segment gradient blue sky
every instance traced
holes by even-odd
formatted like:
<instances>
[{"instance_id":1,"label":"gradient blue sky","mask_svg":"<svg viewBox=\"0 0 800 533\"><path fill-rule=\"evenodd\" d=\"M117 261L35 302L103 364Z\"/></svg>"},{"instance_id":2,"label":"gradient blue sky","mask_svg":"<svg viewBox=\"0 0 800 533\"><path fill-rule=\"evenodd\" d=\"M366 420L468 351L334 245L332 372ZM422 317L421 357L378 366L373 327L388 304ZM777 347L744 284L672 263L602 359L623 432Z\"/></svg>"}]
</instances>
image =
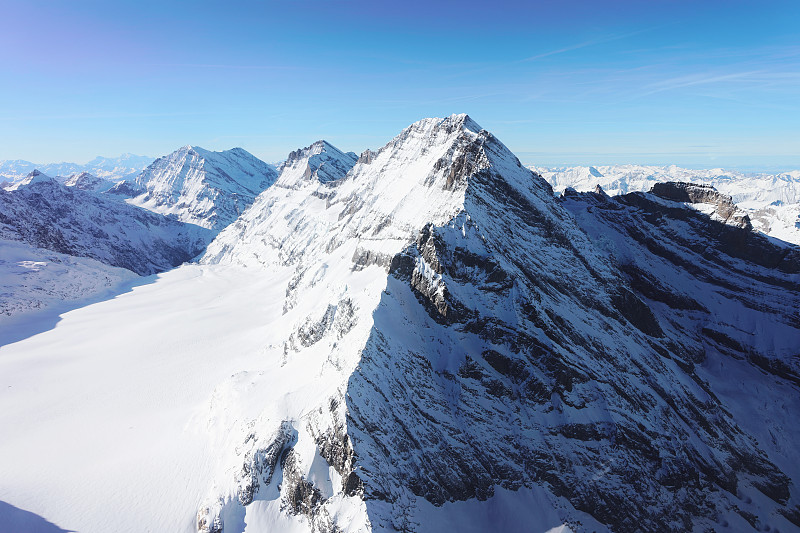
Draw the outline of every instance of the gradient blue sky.
<instances>
[{"instance_id":1,"label":"gradient blue sky","mask_svg":"<svg viewBox=\"0 0 800 533\"><path fill-rule=\"evenodd\" d=\"M504 141L525 163L545 165L635 163L773 170L800 168L800 2L711 1L547 2L222 1L168 2L0 0L0 159L84 162L96 156L130 152L158 157L188 143L216 150L240 146L268 161L282 159L291 150L323 137L344 150L360 151L381 146L408 124L421 118L465 112Z\"/></svg>"}]
</instances>

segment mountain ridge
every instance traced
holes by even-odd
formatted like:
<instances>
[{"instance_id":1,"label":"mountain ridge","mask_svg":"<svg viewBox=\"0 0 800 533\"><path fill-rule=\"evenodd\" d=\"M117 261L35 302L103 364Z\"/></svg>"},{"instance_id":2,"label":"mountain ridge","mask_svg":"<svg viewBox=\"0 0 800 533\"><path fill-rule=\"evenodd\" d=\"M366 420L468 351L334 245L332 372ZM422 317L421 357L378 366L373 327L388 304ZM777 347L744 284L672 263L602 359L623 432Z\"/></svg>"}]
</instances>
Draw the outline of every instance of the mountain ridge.
<instances>
[{"instance_id":1,"label":"mountain ridge","mask_svg":"<svg viewBox=\"0 0 800 533\"><path fill-rule=\"evenodd\" d=\"M274 183L277 174L273 168L240 148L217 152L187 145L168 155L159 158L139 174L131 184L131 192L141 192L127 201L133 204L158 213L173 215L180 220L218 231L234 221L252 202L259 193Z\"/></svg>"},{"instance_id":2,"label":"mountain ridge","mask_svg":"<svg viewBox=\"0 0 800 533\"><path fill-rule=\"evenodd\" d=\"M104 428L102 447L115 450L99 470L92 452L66 460L22 447L22 437L0 442L0 457L29 457L5 468L0 493L34 477L53 500L30 489L16 499L72 527L110 523L103 511L82 507L99 494L131 520L116 524L132 530L147 527L229 533L255 527L297 531L440 531L458 525L463 531L522 530L534 523L576 531L787 530L800 527L797 448L798 366L795 347L800 344L800 256L745 228L725 223L685 204L643 191L613 198L601 192L555 194L550 184L523 166L503 143L464 114L414 122L377 151L367 151L333 181L314 179L311 158L327 152L300 151L281 173L289 186L269 187L209 245L199 264L176 269L143 290L67 317L61 327L13 346L0 361L0 378L25 383L23 371L9 362L25 353L50 361L58 345L58 370L46 368L35 376L39 387L56 387L67 371L84 395L64 394L72 425ZM24 418L42 408L35 435L48 435L68 420L23 386L5 390L0 416ZM101 382L86 382L82 370L99 365L106 371ZM92 451L100 445L79 433L69 445ZM725 199L702 188L700 198L730 208ZM103 330L102 338L80 336L87 324ZM76 471L84 473L79 488L65 482ZM124 494L112 489L121 477L131 481ZM107 410L122 414L110 424L102 423ZM115 354L114 361L97 361L106 352Z\"/></svg>"}]
</instances>

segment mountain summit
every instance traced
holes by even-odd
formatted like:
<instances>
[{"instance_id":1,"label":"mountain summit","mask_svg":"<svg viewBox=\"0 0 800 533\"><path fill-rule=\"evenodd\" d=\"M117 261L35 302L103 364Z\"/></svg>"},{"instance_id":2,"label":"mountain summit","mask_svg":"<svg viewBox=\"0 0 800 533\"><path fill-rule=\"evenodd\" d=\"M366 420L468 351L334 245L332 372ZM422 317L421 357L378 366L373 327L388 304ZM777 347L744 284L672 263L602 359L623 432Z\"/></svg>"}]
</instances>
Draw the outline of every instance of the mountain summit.
<instances>
[{"instance_id":1,"label":"mountain summit","mask_svg":"<svg viewBox=\"0 0 800 533\"><path fill-rule=\"evenodd\" d=\"M204 262L241 264L275 273L287 285L280 318L272 325L285 332L275 372L296 377L289 381L252 377L253 387L269 387L276 399L304 389L303 412L264 410L258 417L260 429L230 431L228 446L240 450L241 473L235 493L240 504L279 498L289 513L307 516L317 530L330 531L343 505L363 507L373 530L427 530L424 524L457 521L454 501L472 501L477 523L488 527L481 502L516 491L524 506L540 505L542 489L561 518L578 529L663 531L728 524L747 529L755 520L789 525L795 518L792 481L799 476L788 441L765 444L761 429L749 423L753 407L734 399L723 366L757 381L763 403L777 406L800 374L791 346L800 345L800 329L786 314L800 303L800 259L744 228L726 225L723 235L708 217L680 204L662 206L660 197L647 196L661 223L626 222L627 231L656 235L671 248L661 253L654 245L630 251L616 243L619 221L596 216L591 224L575 203L559 203L548 184L523 166L501 142L464 114L416 122L375 153L355 164L335 185L306 180L300 189L270 188L208 247ZM200 530L210 530L238 503L223 499L209 501L198 513ZM656 267L633 259L666 254L681 272L659 281L646 276ZM314 459L306 450L315 448L340 481L331 486L314 481ZM709 222L689 239L675 239L667 228L680 226L684 217L701 217ZM761 307L734 293L751 291L742 270L759 278L757 291L774 305ZM703 263L706 275L690 269L699 241L720 255ZM762 412L771 434L778 435L785 419ZM738 333L756 321L769 330L748 337ZM609 204L608 212L621 218L624 209ZM312 376L298 378L306 368L320 369Z\"/></svg>"},{"instance_id":2,"label":"mountain summit","mask_svg":"<svg viewBox=\"0 0 800 533\"><path fill-rule=\"evenodd\" d=\"M186 146L169 155L159 158L138 175L133 185L141 192L129 202L157 213L174 215L180 220L215 230L220 230L232 222L250 205L257 195L276 180L276 172L273 168L241 148L218 152L212 152L198 147Z\"/></svg>"},{"instance_id":3,"label":"mountain summit","mask_svg":"<svg viewBox=\"0 0 800 533\"><path fill-rule=\"evenodd\" d=\"M296 150L290 153L285 162L278 169L280 177L278 185L291 187L296 185L299 180L305 180L314 179L322 183L328 183L344 177L357 161L357 157L353 152L344 153L326 141L321 140L305 148Z\"/></svg>"},{"instance_id":4,"label":"mountain summit","mask_svg":"<svg viewBox=\"0 0 800 533\"><path fill-rule=\"evenodd\" d=\"M74 529L108 529L108 511L85 505L98 499L136 520L113 523L120 528L234 533L249 528L309 532L483 531L567 528L574 531L787 531L799 528L800 432L796 426L800 380L800 255L719 214L731 207L726 197L679 185L612 198L600 190L554 196L551 186L523 165L500 141L465 114L416 121L377 151L367 151L354 162L326 143L317 143L290 156L278 179L208 246L200 264L177 268L145 289L69 316L51 333L14 344L0 360L0 374L14 387L0 387L0 414L38 422L0 441L0 457L26 457L4 468L3 484L31 488L23 496ZM70 420L76 427L102 430L70 434L71 460L27 448L29 442L52 442ZM29 376L13 364L21 354L54 363ZM714 218L684 201L683 194L715 205ZM64 403L39 399L41 389L63 394ZM107 370L100 383L85 376L97 366ZM115 490L120 479L131 480L124 491ZM91 468L105 449L103 468ZM88 324L103 337L84 335Z\"/></svg>"}]
</instances>

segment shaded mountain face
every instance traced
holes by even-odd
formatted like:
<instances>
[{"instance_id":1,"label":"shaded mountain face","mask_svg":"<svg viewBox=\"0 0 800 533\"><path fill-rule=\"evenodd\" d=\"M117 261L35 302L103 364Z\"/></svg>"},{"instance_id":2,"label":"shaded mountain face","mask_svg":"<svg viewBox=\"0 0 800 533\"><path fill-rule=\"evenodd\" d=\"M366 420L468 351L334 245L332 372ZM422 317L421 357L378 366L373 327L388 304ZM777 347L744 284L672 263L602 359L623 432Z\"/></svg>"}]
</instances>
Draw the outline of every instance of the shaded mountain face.
<instances>
[{"instance_id":1,"label":"shaded mountain face","mask_svg":"<svg viewBox=\"0 0 800 533\"><path fill-rule=\"evenodd\" d=\"M236 148L221 152L211 152L198 147L186 146L169 155L159 158L138 175L134 182L113 188L110 192L115 195L123 195L128 192L137 194L129 202L157 213L173 215L182 221L218 231L232 222L252 203L256 196L275 181L277 174L273 167L256 158L241 148Z\"/></svg>"},{"instance_id":2,"label":"shaded mountain face","mask_svg":"<svg viewBox=\"0 0 800 533\"><path fill-rule=\"evenodd\" d=\"M693 170L672 166L663 167L632 165L617 165L615 166L555 168L528 167L543 176L559 193L570 187L581 192L590 192L598 185L611 196L640 191L648 191L657 183L678 182L712 186L721 194L730 196L737 207L745 211L754 227L760 232L793 244L800 244L800 170L775 174L748 174L720 169Z\"/></svg>"},{"instance_id":3,"label":"shaded mountain face","mask_svg":"<svg viewBox=\"0 0 800 533\"><path fill-rule=\"evenodd\" d=\"M78 184L67 187L38 172L22 183L16 190L0 190L0 237L67 255L91 258L108 265L125 268L141 275L147 275L167 270L190 260L201 253L212 237L212 232L204 228L184 223L131 206L82 189Z\"/></svg>"},{"instance_id":4,"label":"shaded mountain face","mask_svg":"<svg viewBox=\"0 0 800 533\"><path fill-rule=\"evenodd\" d=\"M310 179L300 155L291 156L280 179L208 247L204 264L242 264L286 287L281 316L270 317L276 331L285 331L282 344L264 347L267 359L281 361L269 373L243 372L215 391L214 405L261 405L240 421L223 423L213 407L208 424L218 424L220 471L234 472L234 483L216 478L196 516L199 531L235 530L242 514L252 518L302 516L311 530L427 531L456 519L468 503L479 529L508 490L520 495L517 507L545 505L574 530L654 531L698 529L745 531L768 526L786 531L800 526L797 438L800 328L800 258L795 248L779 247L743 226L718 220L665 197L681 187L619 197L571 192L559 201L546 181L524 168L502 143L465 115L416 122L380 150L361 157L345 176L332 181ZM714 191L701 191L704 198L729 207ZM510 518L504 527L524 527Z\"/></svg>"}]
</instances>

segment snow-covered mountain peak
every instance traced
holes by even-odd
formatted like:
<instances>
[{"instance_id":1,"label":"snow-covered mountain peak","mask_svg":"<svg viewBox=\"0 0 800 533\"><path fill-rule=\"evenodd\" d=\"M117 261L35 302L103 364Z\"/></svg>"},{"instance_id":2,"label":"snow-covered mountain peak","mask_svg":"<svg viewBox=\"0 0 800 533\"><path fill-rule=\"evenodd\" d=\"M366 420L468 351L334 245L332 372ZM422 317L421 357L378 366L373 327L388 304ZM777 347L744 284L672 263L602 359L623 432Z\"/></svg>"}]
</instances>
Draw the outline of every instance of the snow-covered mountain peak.
<instances>
[{"instance_id":1,"label":"snow-covered mountain peak","mask_svg":"<svg viewBox=\"0 0 800 533\"><path fill-rule=\"evenodd\" d=\"M176 215L180 220L216 230L222 229L236 219L261 191L274 183L276 176L276 170L241 148L215 152L191 145L187 145L166 156L157 159L140 174L130 188L145 191L129 201L157 213Z\"/></svg>"},{"instance_id":2,"label":"snow-covered mountain peak","mask_svg":"<svg viewBox=\"0 0 800 533\"><path fill-rule=\"evenodd\" d=\"M96 176L88 172L84 171L84 172L73 174L65 180L64 185L68 187L75 187L79 189L97 192L104 192L115 186L114 182Z\"/></svg>"},{"instance_id":3,"label":"snow-covered mountain peak","mask_svg":"<svg viewBox=\"0 0 800 533\"><path fill-rule=\"evenodd\" d=\"M58 184L55 179L43 173L37 169L34 169L22 180L9 187L8 190L18 190L18 189L36 184L47 183Z\"/></svg>"},{"instance_id":4,"label":"snow-covered mountain peak","mask_svg":"<svg viewBox=\"0 0 800 533\"><path fill-rule=\"evenodd\" d=\"M286 160L279 168L280 176L277 183L283 187L297 187L310 180L315 180L321 183L329 183L343 178L357 162L357 156L351 152L345 153L324 140L320 140L307 147L293 151L288 156Z\"/></svg>"},{"instance_id":5,"label":"snow-covered mountain peak","mask_svg":"<svg viewBox=\"0 0 800 533\"><path fill-rule=\"evenodd\" d=\"M63 492L50 505L79 530L89 521L63 502L94 502L99 494L136 521L129 528L185 530L193 520L199 533L261 529L288 531L512 531L566 524L578 531L791 530L797 525L798 431L791 423L796 404L800 256L754 233L717 221L680 203L643 192L619 196L571 193L558 198L496 138L464 115L415 122L379 150L365 152L347 173L333 182L302 178L314 156L331 157L332 147L318 142L290 158L283 172L297 171L295 187L270 187L210 245L201 265L184 267L125 299L113 300L82 322L72 315L41 345L37 338L12 350L86 361L86 353L122 353L100 396L80 381L68 383L69 415L73 427L98 427L108 411L120 422L99 440L76 433L79 450L112 449L119 462L98 471L93 453L78 453L75 462L34 450L11 470L10 487L59 482ZM2 406L23 406L19 420L39 415L37 391L16 386L14 366ZM43 431L1 444L3 456L16 458ZM728 203L705 189L681 189L691 201ZM114 490L114 482L140 472L134 497ZM60 366L44 379L33 375L41 389L65 381ZM101 409L97 416L72 394L78 384ZM101 345L84 328L108 316ZM143 390L154 392L140 411L124 405ZM186 374L186 390L175 394L174 373ZM57 419L46 434L58 436L68 420ZM83 470L94 478L76 488L72 482ZM172 445L141 448L156 435ZM33 488L28 501L49 501ZM74 424L74 413L89 413L85 423Z\"/></svg>"},{"instance_id":6,"label":"snow-covered mountain peak","mask_svg":"<svg viewBox=\"0 0 800 533\"><path fill-rule=\"evenodd\" d=\"M354 155L343 154L323 140L292 153L283 166L277 187L264 192L247 212L209 247L205 260L209 262L231 262L248 264L257 256L259 262L284 261L278 257L271 257L276 250L267 242L274 238L282 241L311 238L324 248L333 234L370 236L362 239L362 252L372 243L382 238L389 248L379 253L397 253L404 244L416 238L417 232L428 223L444 224L466 210L467 192L476 198L475 205L489 188L498 194L533 194L549 200L552 194L548 185L522 166L514 155L490 133L484 130L466 114L443 118L427 118L412 124L377 151L370 151L357 160ZM309 164L316 156L330 158L333 154L341 164L343 155L351 168L333 189L324 181L309 179L313 173ZM305 218L303 231L284 227L291 214L280 217L275 214L296 208L321 213L318 222L320 226L312 236L305 233L310 230L309 216ZM324 200L322 207L314 207L320 200ZM292 247L284 245L280 254ZM304 246L315 247L304 241ZM276 218L285 221L278 224Z\"/></svg>"}]
</instances>

